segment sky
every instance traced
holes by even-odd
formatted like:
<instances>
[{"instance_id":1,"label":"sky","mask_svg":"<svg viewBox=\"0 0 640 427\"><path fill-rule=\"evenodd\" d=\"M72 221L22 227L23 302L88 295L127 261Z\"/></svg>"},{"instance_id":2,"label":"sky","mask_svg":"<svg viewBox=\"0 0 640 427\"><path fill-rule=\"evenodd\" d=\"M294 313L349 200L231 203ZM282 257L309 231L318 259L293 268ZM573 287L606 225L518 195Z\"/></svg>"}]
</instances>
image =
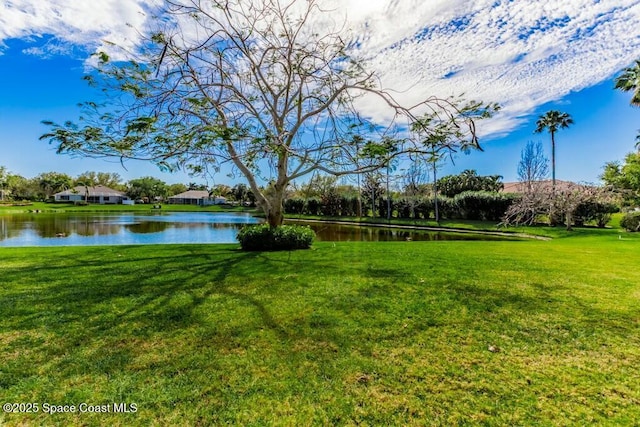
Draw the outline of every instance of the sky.
<instances>
[{"instance_id":1,"label":"sky","mask_svg":"<svg viewBox=\"0 0 640 427\"><path fill-rule=\"evenodd\" d=\"M631 94L614 90L614 78L640 55L640 0L522 0L514 1L488 0L320 0L331 16L357 44L359 52L385 88L394 89L395 98L408 105L432 95L444 97L464 93L467 98L499 103L503 109L493 118L478 123L483 151L459 155L440 170L440 175L474 169L481 175L502 175L505 182L517 180L517 165L526 141L542 142L550 158L549 133L533 134L538 116L553 108L570 114L576 124L556 134L556 178L581 182L598 182L604 163L619 160L632 150L640 124L640 110L629 105ZM94 0L86 3L75 0L50 0L42 3L31 0L9 0L0 4L0 166L28 178L47 171L64 172L74 176L86 171L116 172L125 180L151 175L170 183L181 182L231 183L239 181L223 174L203 180L182 173L166 174L150 163L128 161L124 169L120 162L56 155L55 148L38 138L48 130L40 121L78 120L78 103L91 100L94 93L81 78L91 66L91 53L109 48L108 40L135 51L140 35L159 0ZM362 104L363 114L384 122L383 106L373 103ZM323 20L316 21L316 28L323 28Z\"/></svg>"}]
</instances>

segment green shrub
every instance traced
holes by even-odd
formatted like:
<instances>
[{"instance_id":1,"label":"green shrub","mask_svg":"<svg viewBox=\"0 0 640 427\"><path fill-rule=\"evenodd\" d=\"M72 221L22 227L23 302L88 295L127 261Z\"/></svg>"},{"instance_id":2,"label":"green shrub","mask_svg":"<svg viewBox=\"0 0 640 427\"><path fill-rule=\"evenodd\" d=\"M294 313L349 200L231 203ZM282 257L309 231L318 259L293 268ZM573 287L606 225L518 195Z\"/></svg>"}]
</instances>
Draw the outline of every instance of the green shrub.
<instances>
[{"instance_id":1,"label":"green shrub","mask_svg":"<svg viewBox=\"0 0 640 427\"><path fill-rule=\"evenodd\" d=\"M304 213L308 215L313 215L315 216L320 215L321 205L320 200L319 200L315 198L311 198L307 200L306 199Z\"/></svg>"},{"instance_id":2,"label":"green shrub","mask_svg":"<svg viewBox=\"0 0 640 427\"><path fill-rule=\"evenodd\" d=\"M440 219L460 219L459 209L454 198L451 198L443 196L438 196L438 208ZM429 202L435 209L433 197Z\"/></svg>"},{"instance_id":3,"label":"green shrub","mask_svg":"<svg viewBox=\"0 0 640 427\"><path fill-rule=\"evenodd\" d=\"M320 202L321 203L320 210L320 214L324 216L339 216L341 208L341 198L335 189L331 189L325 192L321 197Z\"/></svg>"},{"instance_id":4,"label":"green shrub","mask_svg":"<svg viewBox=\"0 0 640 427\"><path fill-rule=\"evenodd\" d=\"M422 198L409 196L406 196L394 201L394 208L398 218L407 219L417 219L421 217L422 214L424 218L429 218L429 212L432 207L428 206L428 201L426 201Z\"/></svg>"},{"instance_id":5,"label":"green shrub","mask_svg":"<svg viewBox=\"0 0 640 427\"><path fill-rule=\"evenodd\" d=\"M454 196L455 203L459 211L458 214L462 219L475 220L498 221L503 217L510 206L518 196L516 194L481 191L467 191Z\"/></svg>"},{"instance_id":6,"label":"green shrub","mask_svg":"<svg viewBox=\"0 0 640 427\"><path fill-rule=\"evenodd\" d=\"M428 198L420 198L414 210L414 218L417 219L421 218L428 219L430 218L432 212L434 212L435 207L432 200Z\"/></svg>"},{"instance_id":7,"label":"green shrub","mask_svg":"<svg viewBox=\"0 0 640 427\"><path fill-rule=\"evenodd\" d=\"M294 198L285 200L284 207L285 213L290 214L302 214L304 210L305 201L301 198Z\"/></svg>"},{"instance_id":8,"label":"green shrub","mask_svg":"<svg viewBox=\"0 0 640 427\"><path fill-rule=\"evenodd\" d=\"M619 212L618 206L614 204L598 201L587 201L580 204L576 210L575 215L575 224L578 226L582 226L586 222L595 222L598 227L603 228L610 220L613 213Z\"/></svg>"},{"instance_id":9,"label":"green shrub","mask_svg":"<svg viewBox=\"0 0 640 427\"><path fill-rule=\"evenodd\" d=\"M621 227L625 228L627 231L636 232L640 231L640 212L630 212L623 217L620 222Z\"/></svg>"},{"instance_id":10,"label":"green shrub","mask_svg":"<svg viewBox=\"0 0 640 427\"><path fill-rule=\"evenodd\" d=\"M387 218L387 213L389 207L391 211L390 217L393 217L394 205L394 201L391 199L389 204L385 196L377 198L377 202L378 206L377 207L377 216L380 218Z\"/></svg>"},{"instance_id":11,"label":"green shrub","mask_svg":"<svg viewBox=\"0 0 640 427\"><path fill-rule=\"evenodd\" d=\"M315 233L308 226L286 225L272 228L267 224L260 224L243 227L239 232L237 238L243 250L248 251L269 251L303 249L309 249L315 237Z\"/></svg>"},{"instance_id":12,"label":"green shrub","mask_svg":"<svg viewBox=\"0 0 640 427\"><path fill-rule=\"evenodd\" d=\"M397 203L396 207L397 211L397 217L405 219L411 218L411 212L414 211L415 213L415 204L416 206L415 198L404 197L395 202Z\"/></svg>"},{"instance_id":13,"label":"green shrub","mask_svg":"<svg viewBox=\"0 0 640 427\"><path fill-rule=\"evenodd\" d=\"M341 196L340 198L341 216L357 216L359 211L358 206L358 198L355 196Z\"/></svg>"}]
</instances>

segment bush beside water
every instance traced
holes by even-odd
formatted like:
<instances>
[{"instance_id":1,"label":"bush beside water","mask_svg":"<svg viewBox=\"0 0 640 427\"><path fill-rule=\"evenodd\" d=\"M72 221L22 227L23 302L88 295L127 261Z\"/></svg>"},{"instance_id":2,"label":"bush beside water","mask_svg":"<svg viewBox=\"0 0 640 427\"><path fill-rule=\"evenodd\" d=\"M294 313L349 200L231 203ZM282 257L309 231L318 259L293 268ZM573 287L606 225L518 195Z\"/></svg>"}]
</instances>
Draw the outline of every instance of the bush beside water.
<instances>
[{"instance_id":1,"label":"bush beside water","mask_svg":"<svg viewBox=\"0 0 640 427\"><path fill-rule=\"evenodd\" d=\"M243 250L248 251L274 251L283 250L306 249L310 248L316 233L307 226L289 225L284 225L276 228L272 228L267 224L260 224L243 227L239 232L237 238Z\"/></svg>"}]
</instances>

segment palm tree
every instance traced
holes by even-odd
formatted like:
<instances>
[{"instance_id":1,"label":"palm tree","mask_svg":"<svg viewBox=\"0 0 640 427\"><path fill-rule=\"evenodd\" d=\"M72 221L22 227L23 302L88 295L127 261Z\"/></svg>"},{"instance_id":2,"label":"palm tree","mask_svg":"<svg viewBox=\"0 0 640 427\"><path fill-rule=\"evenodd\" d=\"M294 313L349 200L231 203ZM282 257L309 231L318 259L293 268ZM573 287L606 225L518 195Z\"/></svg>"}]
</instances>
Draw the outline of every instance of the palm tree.
<instances>
[{"instance_id":1,"label":"palm tree","mask_svg":"<svg viewBox=\"0 0 640 427\"><path fill-rule=\"evenodd\" d=\"M620 76L615 79L615 88L625 92L629 91L633 91L633 95L630 101L631 105L640 107L640 59L635 61L635 65L632 67L625 68ZM640 131L636 137L636 143L635 145L636 149L640 151Z\"/></svg>"},{"instance_id":2,"label":"palm tree","mask_svg":"<svg viewBox=\"0 0 640 427\"><path fill-rule=\"evenodd\" d=\"M548 129L551 135L552 149L552 187L554 191L556 187L555 168L555 133L560 129L566 128L575 123L569 114L560 112L555 110L551 110L539 117L536 123L537 126L534 132L537 133L541 133L544 129Z\"/></svg>"},{"instance_id":3,"label":"palm tree","mask_svg":"<svg viewBox=\"0 0 640 427\"><path fill-rule=\"evenodd\" d=\"M640 106L640 59L635 61L635 65L632 67L625 68L620 76L615 79L615 88L625 92L629 91L633 91L633 95L630 103L635 106Z\"/></svg>"}]
</instances>

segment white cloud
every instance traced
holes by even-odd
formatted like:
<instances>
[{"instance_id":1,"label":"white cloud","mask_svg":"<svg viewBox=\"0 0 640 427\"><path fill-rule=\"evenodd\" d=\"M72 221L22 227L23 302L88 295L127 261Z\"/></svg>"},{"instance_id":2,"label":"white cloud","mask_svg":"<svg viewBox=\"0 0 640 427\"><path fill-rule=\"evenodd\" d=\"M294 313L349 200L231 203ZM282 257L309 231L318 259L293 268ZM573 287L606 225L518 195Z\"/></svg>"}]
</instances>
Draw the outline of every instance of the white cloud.
<instances>
[{"instance_id":1,"label":"white cloud","mask_svg":"<svg viewBox=\"0 0 640 427\"><path fill-rule=\"evenodd\" d=\"M640 50L640 0L575 0L569 1L547 0L475 0L323 0L334 15L333 20L358 35L361 53L378 72L384 87L397 89L397 99L412 104L430 95L448 96L464 92L468 98L499 102L504 108L495 119L482 124L482 133L504 133L517 126L537 106L605 80L638 57ZM7 0L0 5L0 41L48 34L56 36L54 44L32 48L31 54L60 53L72 46L83 46L90 50L99 49L107 39L130 49L140 40L135 28L143 28L149 16L150 8L159 4L160 0L95 0L91 1L63 0L36 1L30 0ZM383 119L386 113L381 105L369 103L363 106L372 117Z\"/></svg>"},{"instance_id":2,"label":"white cloud","mask_svg":"<svg viewBox=\"0 0 640 427\"><path fill-rule=\"evenodd\" d=\"M411 1L395 2L384 17L351 22L353 26L368 31L361 48L381 74L383 85L403 91L398 97L412 103L431 95L448 96L464 92L468 98L500 102L504 110L495 120L482 124L483 133L503 133L515 127L537 106L605 80L635 59L640 51L640 38L637 31L640 26L640 2L628 0L600 2L589 0L574 0L570 2L527 0L512 1L485 1ZM373 104L367 104L368 113L376 117L384 117L384 112Z\"/></svg>"},{"instance_id":3,"label":"white cloud","mask_svg":"<svg viewBox=\"0 0 640 427\"><path fill-rule=\"evenodd\" d=\"M98 0L90 1L64 0L41 1L25 0L8 0L0 4L0 42L13 38L32 38L36 36L51 35L55 37L55 41L43 46L36 47L25 53L44 54L57 53L78 45L93 51L103 46L105 40L117 43L126 48L132 48L140 40L135 28L143 27L151 7L159 1Z\"/></svg>"}]
</instances>

